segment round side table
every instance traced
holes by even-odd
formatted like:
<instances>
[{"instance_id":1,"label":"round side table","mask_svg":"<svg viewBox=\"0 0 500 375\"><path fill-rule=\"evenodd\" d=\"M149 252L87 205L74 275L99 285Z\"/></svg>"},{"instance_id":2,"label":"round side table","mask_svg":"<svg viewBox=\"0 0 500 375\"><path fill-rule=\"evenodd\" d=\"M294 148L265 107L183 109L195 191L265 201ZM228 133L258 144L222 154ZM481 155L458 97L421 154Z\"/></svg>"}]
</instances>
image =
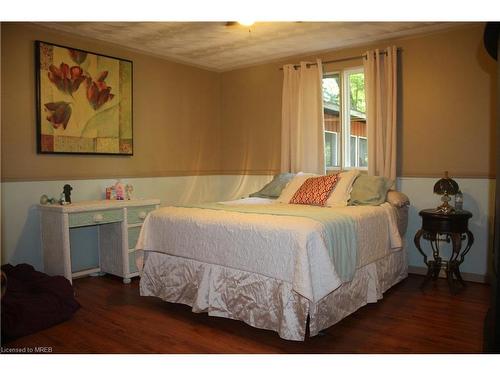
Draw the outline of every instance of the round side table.
<instances>
[{"instance_id":1,"label":"round side table","mask_svg":"<svg viewBox=\"0 0 500 375\"><path fill-rule=\"evenodd\" d=\"M465 283L461 276L459 267L464 260L465 256L469 251L474 241L474 237L472 233L468 228L468 221L472 216L471 212L462 210L453 212L449 214L445 214L438 212L434 209L424 209L419 214L422 218L422 227L417 232L415 236L414 241L417 250L421 253L428 268L427 274L421 286L422 289L430 279L436 280L438 278L441 268L445 269L448 283L451 293L457 293L459 284L465 288ZM449 260L443 260L440 254L440 242L452 243L452 252ZM432 253L433 259L429 260L427 256L422 250L420 241L422 237L430 242L432 249ZM462 250L462 241L467 240L466 246Z\"/></svg>"}]
</instances>

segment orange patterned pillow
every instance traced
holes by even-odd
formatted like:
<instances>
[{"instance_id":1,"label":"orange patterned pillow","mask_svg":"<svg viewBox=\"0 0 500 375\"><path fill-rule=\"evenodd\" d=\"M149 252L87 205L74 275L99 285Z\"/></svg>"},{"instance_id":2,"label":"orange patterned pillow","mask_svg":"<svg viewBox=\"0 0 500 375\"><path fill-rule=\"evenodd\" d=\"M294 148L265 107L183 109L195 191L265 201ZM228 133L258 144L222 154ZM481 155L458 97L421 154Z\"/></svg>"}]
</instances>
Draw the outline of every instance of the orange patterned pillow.
<instances>
[{"instance_id":1,"label":"orange patterned pillow","mask_svg":"<svg viewBox=\"0 0 500 375\"><path fill-rule=\"evenodd\" d=\"M335 187L340 177L336 174L325 176L308 178L297 191L292 198L289 203L294 204L304 204L309 205L324 206Z\"/></svg>"}]
</instances>

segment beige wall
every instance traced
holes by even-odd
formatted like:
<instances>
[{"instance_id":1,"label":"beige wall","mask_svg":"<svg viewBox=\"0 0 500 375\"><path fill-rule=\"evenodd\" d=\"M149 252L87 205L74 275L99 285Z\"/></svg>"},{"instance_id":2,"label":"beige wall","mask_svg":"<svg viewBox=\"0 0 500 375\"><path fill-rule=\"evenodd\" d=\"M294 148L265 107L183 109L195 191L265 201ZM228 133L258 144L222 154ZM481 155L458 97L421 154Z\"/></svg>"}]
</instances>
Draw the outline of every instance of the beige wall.
<instances>
[{"instance_id":1,"label":"beige wall","mask_svg":"<svg viewBox=\"0 0 500 375\"><path fill-rule=\"evenodd\" d=\"M300 57L219 74L171 62L104 43L59 33L32 24L2 23L1 37L2 65L1 129L2 139L2 181L161 176L210 174L270 174L279 171L280 161L281 96L282 73L278 68L285 63L298 63ZM313 60L319 56L323 61L361 54L368 49L394 44L401 48L400 113L398 151L399 155L398 176L437 176L447 169L455 177L490 177L494 175L494 138L496 91L495 66L482 49L483 24L470 24L423 36L387 41L372 45L308 56L302 59ZM36 155L34 57L33 42L38 39L133 60L134 66L134 157L112 156ZM325 71L361 64L361 59L353 62L326 65Z\"/></svg>"},{"instance_id":2,"label":"beige wall","mask_svg":"<svg viewBox=\"0 0 500 375\"><path fill-rule=\"evenodd\" d=\"M133 52L108 44L51 31L37 25L14 23L1 23L2 78L1 98L2 144L2 181L95 178L190 175L218 173L220 169L220 74L171 62L158 58ZM34 44L36 39L132 60L134 71L133 111L134 115L134 156L40 155L36 152L35 88Z\"/></svg>"},{"instance_id":3,"label":"beige wall","mask_svg":"<svg viewBox=\"0 0 500 375\"><path fill-rule=\"evenodd\" d=\"M303 58L311 62L318 56L324 61L363 54L367 49L393 44L401 48L400 111L398 153L398 176L439 176L446 169L455 177L494 177L495 108L496 104L495 65L486 55L482 47L483 24L470 24L422 36L393 40L337 52L323 53ZM285 63L298 63L301 57L295 57L278 62L222 73L222 132L224 136L222 144L222 169L229 171L268 171L272 173L278 171L280 166L280 138L282 73L278 68ZM324 70L329 71L363 64L361 60L326 65Z\"/></svg>"},{"instance_id":4,"label":"beige wall","mask_svg":"<svg viewBox=\"0 0 500 375\"><path fill-rule=\"evenodd\" d=\"M222 96L221 127L223 136L222 149L222 169L228 173L264 173L272 174L280 167L281 114L282 72L273 65L263 65L248 69L238 70L222 74Z\"/></svg>"}]
</instances>

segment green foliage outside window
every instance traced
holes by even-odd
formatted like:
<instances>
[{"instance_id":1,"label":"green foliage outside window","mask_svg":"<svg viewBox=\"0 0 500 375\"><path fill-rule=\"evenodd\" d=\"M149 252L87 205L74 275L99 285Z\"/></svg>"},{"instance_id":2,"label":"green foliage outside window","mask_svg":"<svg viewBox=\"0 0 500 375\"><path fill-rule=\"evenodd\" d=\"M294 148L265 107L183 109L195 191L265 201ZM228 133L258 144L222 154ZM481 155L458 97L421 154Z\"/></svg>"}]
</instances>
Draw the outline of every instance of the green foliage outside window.
<instances>
[{"instance_id":1,"label":"green foliage outside window","mask_svg":"<svg viewBox=\"0 0 500 375\"><path fill-rule=\"evenodd\" d=\"M351 109L360 112L365 113L366 111L365 92L364 73L355 73L349 75L350 96L351 102Z\"/></svg>"},{"instance_id":2,"label":"green foliage outside window","mask_svg":"<svg viewBox=\"0 0 500 375\"><path fill-rule=\"evenodd\" d=\"M340 104L340 90L339 86L340 82L340 78L338 74L334 74L323 78L322 84L323 92L323 99L325 103L332 104L339 106Z\"/></svg>"}]
</instances>

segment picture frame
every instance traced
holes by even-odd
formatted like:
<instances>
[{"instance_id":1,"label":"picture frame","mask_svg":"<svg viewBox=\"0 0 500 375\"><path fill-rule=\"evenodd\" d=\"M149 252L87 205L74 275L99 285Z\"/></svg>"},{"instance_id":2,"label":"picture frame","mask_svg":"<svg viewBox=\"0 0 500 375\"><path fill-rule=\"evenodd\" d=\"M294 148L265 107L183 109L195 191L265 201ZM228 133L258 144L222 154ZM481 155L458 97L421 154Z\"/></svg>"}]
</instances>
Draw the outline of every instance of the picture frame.
<instances>
[{"instance_id":1,"label":"picture frame","mask_svg":"<svg viewBox=\"0 0 500 375\"><path fill-rule=\"evenodd\" d=\"M129 60L38 40L35 40L35 63L37 138L37 154L81 154L133 156L133 62Z\"/></svg>"}]
</instances>

